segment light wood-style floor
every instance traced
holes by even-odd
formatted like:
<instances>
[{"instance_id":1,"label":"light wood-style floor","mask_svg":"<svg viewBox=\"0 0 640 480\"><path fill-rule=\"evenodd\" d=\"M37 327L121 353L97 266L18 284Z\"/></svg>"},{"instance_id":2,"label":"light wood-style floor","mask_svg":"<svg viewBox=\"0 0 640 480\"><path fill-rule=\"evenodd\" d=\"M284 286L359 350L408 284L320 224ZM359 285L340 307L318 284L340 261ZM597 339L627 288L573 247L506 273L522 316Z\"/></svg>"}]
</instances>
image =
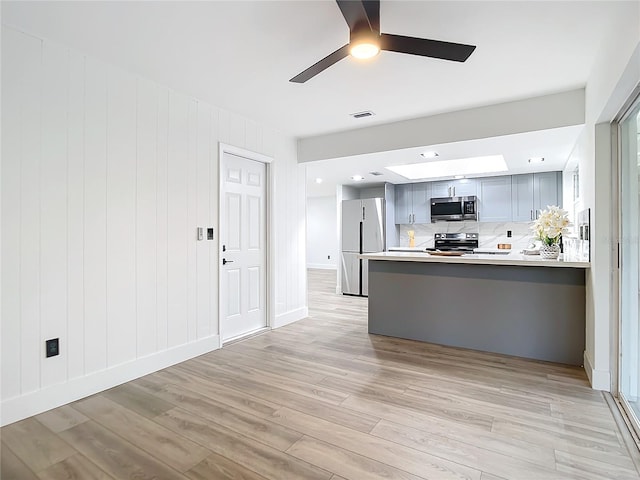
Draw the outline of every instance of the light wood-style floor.
<instances>
[{"instance_id":1,"label":"light wood-style floor","mask_svg":"<svg viewBox=\"0 0 640 480\"><path fill-rule=\"evenodd\" d=\"M335 295L334 272L311 270L310 275L310 319L227 346L222 349L71 404L2 428L2 479L242 479L246 480L329 479L335 480L402 479L546 480L551 479L610 480L640 479L634 463L638 452L628 449L604 395L589 388L583 369L371 335L366 334L366 299Z\"/></svg>"}]
</instances>

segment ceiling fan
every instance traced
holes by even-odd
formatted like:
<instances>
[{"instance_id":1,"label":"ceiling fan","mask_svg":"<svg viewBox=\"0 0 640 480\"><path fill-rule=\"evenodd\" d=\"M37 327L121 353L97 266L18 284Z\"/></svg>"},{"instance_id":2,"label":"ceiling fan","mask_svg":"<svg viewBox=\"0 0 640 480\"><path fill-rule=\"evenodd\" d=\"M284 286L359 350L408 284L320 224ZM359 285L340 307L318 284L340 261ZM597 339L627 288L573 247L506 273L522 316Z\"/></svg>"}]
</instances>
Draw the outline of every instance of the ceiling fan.
<instances>
[{"instance_id":1,"label":"ceiling fan","mask_svg":"<svg viewBox=\"0 0 640 480\"><path fill-rule=\"evenodd\" d=\"M477 46L389 34L380 33L380 0L335 0L349 27L350 33L350 42L292 78L290 82L303 83L349 55L359 58L369 58L374 56L382 50L436 58L454 61L465 62Z\"/></svg>"}]
</instances>

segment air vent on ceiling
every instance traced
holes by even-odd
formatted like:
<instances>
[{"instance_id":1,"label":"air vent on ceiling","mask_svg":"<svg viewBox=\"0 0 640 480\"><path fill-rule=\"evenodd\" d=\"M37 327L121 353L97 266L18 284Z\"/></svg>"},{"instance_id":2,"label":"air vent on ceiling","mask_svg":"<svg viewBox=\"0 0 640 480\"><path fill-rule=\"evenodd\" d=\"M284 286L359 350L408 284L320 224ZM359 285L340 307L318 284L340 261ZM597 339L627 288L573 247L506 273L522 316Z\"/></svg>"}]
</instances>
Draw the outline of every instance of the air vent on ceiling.
<instances>
[{"instance_id":1,"label":"air vent on ceiling","mask_svg":"<svg viewBox=\"0 0 640 480\"><path fill-rule=\"evenodd\" d=\"M375 114L371 111L362 111L364 112L359 112L350 114L352 117L357 119L369 117L374 115Z\"/></svg>"},{"instance_id":2,"label":"air vent on ceiling","mask_svg":"<svg viewBox=\"0 0 640 480\"><path fill-rule=\"evenodd\" d=\"M374 176L379 176L384 175L380 172L376 171L373 171L368 173L371 175Z\"/></svg>"}]
</instances>

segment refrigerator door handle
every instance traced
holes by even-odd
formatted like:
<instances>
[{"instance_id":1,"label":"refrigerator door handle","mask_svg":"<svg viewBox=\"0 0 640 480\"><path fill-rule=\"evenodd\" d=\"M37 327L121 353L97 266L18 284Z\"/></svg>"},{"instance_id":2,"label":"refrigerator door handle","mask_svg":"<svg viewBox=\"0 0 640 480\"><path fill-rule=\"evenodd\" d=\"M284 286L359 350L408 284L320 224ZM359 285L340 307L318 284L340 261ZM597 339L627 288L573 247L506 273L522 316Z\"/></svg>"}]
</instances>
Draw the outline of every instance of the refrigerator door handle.
<instances>
[{"instance_id":1,"label":"refrigerator door handle","mask_svg":"<svg viewBox=\"0 0 640 480\"><path fill-rule=\"evenodd\" d=\"M363 221L366 220L365 208L363 205L362 210L362 217Z\"/></svg>"}]
</instances>

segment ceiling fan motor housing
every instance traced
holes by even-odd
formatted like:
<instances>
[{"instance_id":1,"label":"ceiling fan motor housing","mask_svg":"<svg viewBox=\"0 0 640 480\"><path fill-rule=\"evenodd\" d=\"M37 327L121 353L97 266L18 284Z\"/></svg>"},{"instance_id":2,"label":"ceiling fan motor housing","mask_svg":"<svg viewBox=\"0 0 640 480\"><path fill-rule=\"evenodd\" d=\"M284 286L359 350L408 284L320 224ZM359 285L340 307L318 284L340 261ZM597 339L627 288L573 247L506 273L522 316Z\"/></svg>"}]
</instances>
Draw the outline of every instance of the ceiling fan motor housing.
<instances>
[{"instance_id":1,"label":"ceiling fan motor housing","mask_svg":"<svg viewBox=\"0 0 640 480\"><path fill-rule=\"evenodd\" d=\"M350 38L349 47L350 54L358 58L366 58L376 55L380 50L380 33L370 29L368 25L364 25L350 31Z\"/></svg>"}]
</instances>

